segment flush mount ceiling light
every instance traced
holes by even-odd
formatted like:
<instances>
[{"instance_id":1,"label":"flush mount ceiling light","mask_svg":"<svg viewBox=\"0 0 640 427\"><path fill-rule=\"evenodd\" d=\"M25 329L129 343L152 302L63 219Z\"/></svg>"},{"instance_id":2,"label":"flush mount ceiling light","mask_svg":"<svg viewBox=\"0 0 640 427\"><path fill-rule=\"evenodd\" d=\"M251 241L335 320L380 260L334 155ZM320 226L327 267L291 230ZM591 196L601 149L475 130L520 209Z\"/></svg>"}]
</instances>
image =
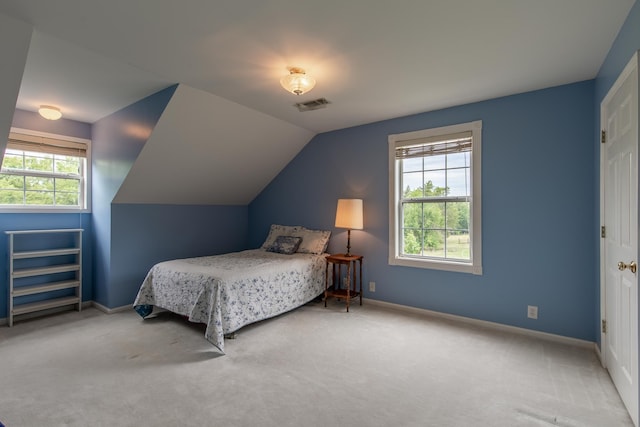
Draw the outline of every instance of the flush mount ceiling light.
<instances>
[{"instance_id":1,"label":"flush mount ceiling light","mask_svg":"<svg viewBox=\"0 0 640 427\"><path fill-rule=\"evenodd\" d=\"M304 69L296 67L288 67L290 74L282 78L280 82L283 88L288 91L297 95L301 95L309 91L314 87L316 82L314 78L305 73Z\"/></svg>"},{"instance_id":2,"label":"flush mount ceiling light","mask_svg":"<svg viewBox=\"0 0 640 427\"><path fill-rule=\"evenodd\" d=\"M40 115L44 118L48 120L57 120L61 118L62 114L59 108L54 106L42 105L41 105L38 111Z\"/></svg>"}]
</instances>

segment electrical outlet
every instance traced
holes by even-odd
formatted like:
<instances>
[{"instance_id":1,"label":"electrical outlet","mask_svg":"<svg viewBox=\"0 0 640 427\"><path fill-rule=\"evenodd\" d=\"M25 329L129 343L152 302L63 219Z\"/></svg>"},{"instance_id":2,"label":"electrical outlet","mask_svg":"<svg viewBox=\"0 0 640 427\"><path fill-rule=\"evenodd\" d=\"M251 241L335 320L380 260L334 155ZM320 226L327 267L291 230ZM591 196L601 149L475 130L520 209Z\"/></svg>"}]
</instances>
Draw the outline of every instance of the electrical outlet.
<instances>
[{"instance_id":1,"label":"electrical outlet","mask_svg":"<svg viewBox=\"0 0 640 427\"><path fill-rule=\"evenodd\" d=\"M535 319L539 318L538 317L538 307L536 306L528 306L527 314L528 318Z\"/></svg>"},{"instance_id":2,"label":"electrical outlet","mask_svg":"<svg viewBox=\"0 0 640 427\"><path fill-rule=\"evenodd\" d=\"M375 284L376 286L375 282L371 281L369 283L369 291L371 292L375 292Z\"/></svg>"}]
</instances>

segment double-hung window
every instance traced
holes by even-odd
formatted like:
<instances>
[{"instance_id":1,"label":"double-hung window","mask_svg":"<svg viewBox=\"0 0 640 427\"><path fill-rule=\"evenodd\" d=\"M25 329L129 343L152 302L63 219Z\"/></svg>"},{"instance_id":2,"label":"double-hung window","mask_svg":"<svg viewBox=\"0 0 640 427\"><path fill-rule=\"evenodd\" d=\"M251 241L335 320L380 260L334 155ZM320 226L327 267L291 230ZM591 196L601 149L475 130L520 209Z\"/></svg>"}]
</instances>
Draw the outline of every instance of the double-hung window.
<instances>
[{"instance_id":1,"label":"double-hung window","mask_svg":"<svg viewBox=\"0 0 640 427\"><path fill-rule=\"evenodd\" d=\"M390 233L389 264L482 274L481 253L481 148L481 121L468 123L389 136L390 198Z\"/></svg>"},{"instance_id":2,"label":"double-hung window","mask_svg":"<svg viewBox=\"0 0 640 427\"><path fill-rule=\"evenodd\" d=\"M0 175L0 208L7 210L31 210L38 211L47 210L58 211L83 210L87 208L88 169L87 162L90 144L87 140L43 134L11 132L7 147L4 153Z\"/></svg>"}]
</instances>

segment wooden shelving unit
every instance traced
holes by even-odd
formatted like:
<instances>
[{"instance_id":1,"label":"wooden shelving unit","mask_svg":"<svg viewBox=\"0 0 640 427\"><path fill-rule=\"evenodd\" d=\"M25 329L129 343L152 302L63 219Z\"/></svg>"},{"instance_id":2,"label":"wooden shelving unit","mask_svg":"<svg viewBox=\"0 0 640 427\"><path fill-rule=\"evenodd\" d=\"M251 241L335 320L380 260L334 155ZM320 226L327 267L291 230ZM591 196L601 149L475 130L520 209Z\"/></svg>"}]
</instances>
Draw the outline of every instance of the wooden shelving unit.
<instances>
[{"instance_id":1,"label":"wooden shelving unit","mask_svg":"<svg viewBox=\"0 0 640 427\"><path fill-rule=\"evenodd\" d=\"M8 318L7 323L10 328L13 324L15 316L65 306L75 306L80 312L82 304L82 235L83 229L45 229L43 230L31 230L5 231L8 236L9 277ZM24 244L20 239L30 235L31 243L37 235L51 235L64 234L73 238L67 239L57 247L33 250L23 250ZM22 260L36 260L41 259L47 265L39 266L28 266L28 261L23 265L17 265ZM37 301L19 303L17 298L42 295ZM51 292L73 290L73 295L55 296L48 297ZM63 263L56 263L56 257L68 256ZM29 283L26 279L40 277L37 284ZM62 279L55 277L65 273L73 278L66 277ZM16 250L17 246L22 249Z\"/></svg>"}]
</instances>

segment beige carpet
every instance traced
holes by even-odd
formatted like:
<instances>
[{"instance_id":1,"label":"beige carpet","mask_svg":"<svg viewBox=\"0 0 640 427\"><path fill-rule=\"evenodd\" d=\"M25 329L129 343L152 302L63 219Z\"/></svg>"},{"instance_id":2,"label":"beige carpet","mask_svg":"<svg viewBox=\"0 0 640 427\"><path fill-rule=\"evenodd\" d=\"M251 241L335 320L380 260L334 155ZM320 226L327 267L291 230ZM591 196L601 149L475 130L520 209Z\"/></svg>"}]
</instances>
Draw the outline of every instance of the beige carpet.
<instances>
[{"instance_id":1,"label":"beige carpet","mask_svg":"<svg viewBox=\"0 0 640 427\"><path fill-rule=\"evenodd\" d=\"M143 322L133 311L108 315L92 309L19 322L12 328L0 327L0 420L7 427L68 426L517 426L633 426L608 376L591 350L370 305L355 306L346 314L342 303L332 301L326 309L317 301L285 315L242 329L235 340L226 340L226 356L221 356L203 339L203 329L167 312Z\"/></svg>"}]
</instances>

